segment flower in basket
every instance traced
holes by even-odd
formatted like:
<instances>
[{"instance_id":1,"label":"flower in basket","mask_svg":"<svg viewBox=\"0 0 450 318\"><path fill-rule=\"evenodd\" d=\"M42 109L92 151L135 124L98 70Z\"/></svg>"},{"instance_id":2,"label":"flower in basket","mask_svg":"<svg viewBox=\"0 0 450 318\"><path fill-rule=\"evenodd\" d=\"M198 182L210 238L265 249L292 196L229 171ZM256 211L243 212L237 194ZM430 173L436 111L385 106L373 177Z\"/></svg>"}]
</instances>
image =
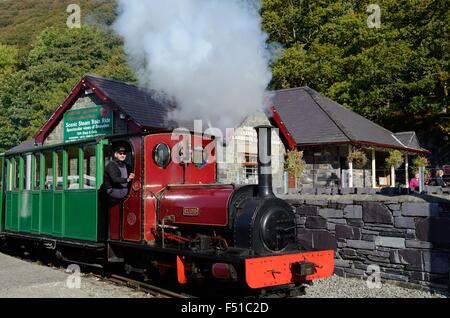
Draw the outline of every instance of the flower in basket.
<instances>
[{"instance_id":1,"label":"flower in basket","mask_svg":"<svg viewBox=\"0 0 450 318\"><path fill-rule=\"evenodd\" d=\"M366 165L368 160L366 155L363 151L359 150L354 150L348 155L347 160L348 163L352 162L355 168L364 168Z\"/></svg>"}]
</instances>

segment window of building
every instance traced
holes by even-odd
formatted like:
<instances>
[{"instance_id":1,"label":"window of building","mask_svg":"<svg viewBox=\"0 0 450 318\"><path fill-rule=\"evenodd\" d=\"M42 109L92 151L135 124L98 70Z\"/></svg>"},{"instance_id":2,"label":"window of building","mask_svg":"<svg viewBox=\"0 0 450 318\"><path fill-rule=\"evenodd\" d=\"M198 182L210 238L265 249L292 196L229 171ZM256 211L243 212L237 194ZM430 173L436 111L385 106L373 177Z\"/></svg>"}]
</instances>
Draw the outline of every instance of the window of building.
<instances>
[{"instance_id":1,"label":"window of building","mask_svg":"<svg viewBox=\"0 0 450 318\"><path fill-rule=\"evenodd\" d=\"M58 190L62 190L63 188L63 151L61 150L56 152L56 160L55 164L56 178L56 185L55 189Z\"/></svg>"},{"instance_id":2,"label":"window of building","mask_svg":"<svg viewBox=\"0 0 450 318\"><path fill-rule=\"evenodd\" d=\"M95 146L92 146L84 148L83 163L83 189L95 189L96 187L96 161Z\"/></svg>"},{"instance_id":3,"label":"window of building","mask_svg":"<svg viewBox=\"0 0 450 318\"><path fill-rule=\"evenodd\" d=\"M72 147L74 148L69 148L67 154L68 152L67 181L67 189L70 190L78 189L80 188L79 157L79 150L80 149Z\"/></svg>"},{"instance_id":4,"label":"window of building","mask_svg":"<svg viewBox=\"0 0 450 318\"><path fill-rule=\"evenodd\" d=\"M244 176L244 183L257 183L257 154L249 153L244 153L244 161L242 164Z\"/></svg>"},{"instance_id":5,"label":"window of building","mask_svg":"<svg viewBox=\"0 0 450 318\"><path fill-rule=\"evenodd\" d=\"M44 169L45 177L45 189L49 190L53 189L53 182L54 184L53 177L53 164L52 160L53 154L52 152L48 152L44 153L44 163L45 171Z\"/></svg>"},{"instance_id":6,"label":"window of building","mask_svg":"<svg viewBox=\"0 0 450 318\"><path fill-rule=\"evenodd\" d=\"M40 190L40 153L36 153L33 157L34 157L34 163L33 188L36 191Z\"/></svg>"}]
</instances>

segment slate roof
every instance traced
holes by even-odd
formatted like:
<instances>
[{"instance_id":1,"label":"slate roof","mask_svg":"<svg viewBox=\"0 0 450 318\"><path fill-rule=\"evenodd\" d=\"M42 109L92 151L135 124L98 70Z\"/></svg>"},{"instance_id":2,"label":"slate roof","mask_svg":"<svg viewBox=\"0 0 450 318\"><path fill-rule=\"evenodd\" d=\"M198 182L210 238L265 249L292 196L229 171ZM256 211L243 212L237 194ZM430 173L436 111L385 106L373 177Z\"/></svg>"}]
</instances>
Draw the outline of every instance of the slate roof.
<instances>
[{"instance_id":1,"label":"slate roof","mask_svg":"<svg viewBox=\"0 0 450 318\"><path fill-rule=\"evenodd\" d=\"M391 148L407 150L418 152L426 151L416 142L403 143L403 135L396 136L395 134L335 102L314 90L308 87L301 87L297 88L274 91L273 106L279 115L285 126L295 141L298 146L345 143L360 144L369 144L387 148Z\"/></svg>"},{"instance_id":2,"label":"slate roof","mask_svg":"<svg viewBox=\"0 0 450 318\"><path fill-rule=\"evenodd\" d=\"M400 132L394 133L395 136L401 143L410 148L421 149L426 150L421 147L419 141L415 132L413 131L410 131L406 132Z\"/></svg>"},{"instance_id":3,"label":"slate roof","mask_svg":"<svg viewBox=\"0 0 450 318\"><path fill-rule=\"evenodd\" d=\"M28 140L12 148L8 149L5 153L7 155L9 154L20 153L28 151L32 151L35 147L35 142L33 138L32 140Z\"/></svg>"},{"instance_id":4,"label":"slate roof","mask_svg":"<svg viewBox=\"0 0 450 318\"><path fill-rule=\"evenodd\" d=\"M128 115L138 124L143 127L157 129L168 129L177 127L177 123L166 120L166 115L176 107L166 102L164 102L162 98L158 98L156 92L147 91L132 84L110 79L99 77L92 75L85 75L84 79L99 89L123 111Z\"/></svg>"}]
</instances>

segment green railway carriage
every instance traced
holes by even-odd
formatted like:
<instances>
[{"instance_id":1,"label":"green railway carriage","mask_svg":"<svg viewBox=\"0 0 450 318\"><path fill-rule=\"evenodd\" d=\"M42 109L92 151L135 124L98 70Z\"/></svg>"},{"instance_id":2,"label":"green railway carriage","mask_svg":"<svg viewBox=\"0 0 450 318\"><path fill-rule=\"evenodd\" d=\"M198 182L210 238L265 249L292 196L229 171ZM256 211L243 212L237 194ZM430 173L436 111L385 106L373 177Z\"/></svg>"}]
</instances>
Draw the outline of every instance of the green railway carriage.
<instances>
[{"instance_id":1,"label":"green railway carriage","mask_svg":"<svg viewBox=\"0 0 450 318\"><path fill-rule=\"evenodd\" d=\"M16 249L23 245L34 245L46 248L40 251L64 251L64 258L70 260L71 256L76 257L80 252L76 250L81 245L88 255L95 255L95 260L89 259L90 263L98 263L98 256L104 254L110 234L109 221L109 212L104 208L105 202L102 198L103 175L105 164L112 156L111 147L117 142L128 145L130 165L135 160L140 163L142 159L141 143L144 136L154 132L168 131L177 126L169 127L165 119L167 114L172 108L155 100L150 94L131 84L90 75L84 75L43 126L33 138L11 149L0 155L1 174L0 219L0 244L5 241L7 246L14 244ZM114 215L115 219L113 236L117 234L119 241L140 241L141 233L137 222L135 227L128 226L126 212L141 218L141 197L139 187L128 200Z\"/></svg>"},{"instance_id":2,"label":"green railway carriage","mask_svg":"<svg viewBox=\"0 0 450 318\"><path fill-rule=\"evenodd\" d=\"M2 232L10 234L31 235L37 235L48 238L60 238L96 242L102 239L103 234L100 228L98 213L99 190L103 181L103 168L104 164L103 147L107 140L85 140L80 143L69 143L44 147L36 147L15 151L11 151L2 156L2 216L0 225Z\"/></svg>"}]
</instances>

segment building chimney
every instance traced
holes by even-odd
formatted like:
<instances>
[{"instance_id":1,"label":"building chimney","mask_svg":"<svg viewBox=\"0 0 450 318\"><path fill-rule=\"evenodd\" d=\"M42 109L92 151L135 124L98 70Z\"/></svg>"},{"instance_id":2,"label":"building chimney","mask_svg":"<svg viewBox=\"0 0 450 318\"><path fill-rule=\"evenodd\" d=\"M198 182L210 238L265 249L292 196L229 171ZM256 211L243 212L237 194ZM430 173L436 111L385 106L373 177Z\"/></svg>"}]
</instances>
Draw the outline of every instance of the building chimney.
<instances>
[{"instance_id":1,"label":"building chimney","mask_svg":"<svg viewBox=\"0 0 450 318\"><path fill-rule=\"evenodd\" d=\"M258 154L257 158L258 164L258 196L262 198L265 197L273 197L274 195L272 188L272 177L271 154L271 138L272 126L268 125L261 125L254 128L257 130L258 150Z\"/></svg>"}]
</instances>

